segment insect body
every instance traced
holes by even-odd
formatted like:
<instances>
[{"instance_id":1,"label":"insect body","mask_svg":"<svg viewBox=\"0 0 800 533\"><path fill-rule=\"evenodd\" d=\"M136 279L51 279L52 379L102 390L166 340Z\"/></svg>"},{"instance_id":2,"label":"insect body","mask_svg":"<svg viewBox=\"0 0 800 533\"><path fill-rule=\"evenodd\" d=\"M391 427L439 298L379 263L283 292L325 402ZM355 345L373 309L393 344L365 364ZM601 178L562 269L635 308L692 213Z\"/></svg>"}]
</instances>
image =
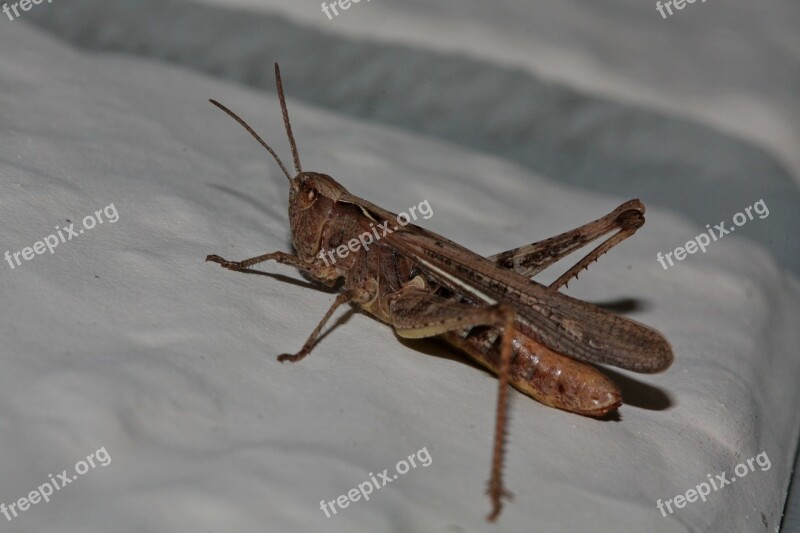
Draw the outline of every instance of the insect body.
<instances>
[{"instance_id":1,"label":"insect body","mask_svg":"<svg viewBox=\"0 0 800 533\"><path fill-rule=\"evenodd\" d=\"M563 286L598 257L635 232L644 222L644 205L637 200L628 201L604 217L557 236L485 258L441 236L410 224L398 227L332 265L324 257L325 250L333 250L366 233L395 222L398 216L351 194L327 174L303 171L288 116L279 69L275 64L276 81L285 127L292 151L296 174L293 179L275 152L239 117L217 101L210 101L234 118L274 157L290 183L289 216L295 253L273 252L235 263L212 254L206 258L234 271L255 272L251 266L271 260L294 266L315 280L332 287L341 281L341 292L298 353L279 355L279 361L299 361L311 352L324 325L340 305L351 302L393 327L398 335L409 338L440 337L498 375L499 383L493 455L488 491L493 508L487 519L494 521L502 510L502 497L510 495L503 486L502 477L508 384L546 405L589 416L601 416L618 408L622 397L616 385L589 363L604 363L639 372L656 372L666 369L674 359L669 344L661 334L651 328L558 292ZM568 254L613 231L617 231L547 287L529 279Z\"/></svg>"}]
</instances>

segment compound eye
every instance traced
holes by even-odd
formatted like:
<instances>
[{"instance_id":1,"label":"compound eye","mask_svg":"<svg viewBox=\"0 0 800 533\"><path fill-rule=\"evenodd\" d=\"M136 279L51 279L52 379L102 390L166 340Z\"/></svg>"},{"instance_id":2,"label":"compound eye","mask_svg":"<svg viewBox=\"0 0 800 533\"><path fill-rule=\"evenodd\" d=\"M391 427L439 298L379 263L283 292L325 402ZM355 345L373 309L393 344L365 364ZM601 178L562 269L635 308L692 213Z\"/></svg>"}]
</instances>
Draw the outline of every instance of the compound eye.
<instances>
[{"instance_id":1,"label":"compound eye","mask_svg":"<svg viewBox=\"0 0 800 533\"><path fill-rule=\"evenodd\" d=\"M302 209L308 209L316 202L319 197L319 193L317 189L309 187L301 191L298 200L299 200L299 204Z\"/></svg>"}]
</instances>

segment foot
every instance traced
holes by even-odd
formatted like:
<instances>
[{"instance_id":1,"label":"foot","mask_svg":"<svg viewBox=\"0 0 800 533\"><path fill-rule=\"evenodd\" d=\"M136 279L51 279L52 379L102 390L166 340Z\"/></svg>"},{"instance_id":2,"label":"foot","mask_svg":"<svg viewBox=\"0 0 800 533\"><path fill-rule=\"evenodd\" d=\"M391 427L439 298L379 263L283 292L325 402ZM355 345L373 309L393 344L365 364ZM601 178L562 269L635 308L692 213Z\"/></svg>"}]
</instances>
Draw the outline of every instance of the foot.
<instances>
[{"instance_id":1,"label":"foot","mask_svg":"<svg viewBox=\"0 0 800 533\"><path fill-rule=\"evenodd\" d=\"M241 263L228 261L221 257L215 254L211 254L206 257L206 261L214 262L220 264L224 268L232 270L239 270L242 268Z\"/></svg>"},{"instance_id":2,"label":"foot","mask_svg":"<svg viewBox=\"0 0 800 533\"><path fill-rule=\"evenodd\" d=\"M283 362L287 361L292 362L296 362L300 360L307 355L307 352L302 351L295 354L282 354L277 357L278 362Z\"/></svg>"}]
</instances>

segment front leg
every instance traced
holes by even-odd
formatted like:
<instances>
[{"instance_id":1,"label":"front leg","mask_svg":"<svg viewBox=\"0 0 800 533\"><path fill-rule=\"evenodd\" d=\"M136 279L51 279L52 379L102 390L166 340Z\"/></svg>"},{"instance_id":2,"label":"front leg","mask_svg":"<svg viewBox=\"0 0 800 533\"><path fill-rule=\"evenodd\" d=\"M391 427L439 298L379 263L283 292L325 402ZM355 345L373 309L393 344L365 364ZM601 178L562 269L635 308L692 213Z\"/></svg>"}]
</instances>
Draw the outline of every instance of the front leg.
<instances>
[{"instance_id":1,"label":"front leg","mask_svg":"<svg viewBox=\"0 0 800 533\"><path fill-rule=\"evenodd\" d=\"M212 254L207 256L206 261L216 262L224 268L235 271L249 273L263 273L249 268L249 267L269 260L274 260L280 263L290 265L310 274L316 279L333 285L339 276L334 267L330 266L322 266L315 263L306 263L296 256L282 252L272 252L237 262L228 261L218 255ZM350 301L368 301L371 296L367 290L359 288L346 290L339 294L329 309L313 331L299 352L292 354L281 354L277 360L281 362L287 361L296 362L302 359L312 351L322 329L338 307Z\"/></svg>"},{"instance_id":2,"label":"front leg","mask_svg":"<svg viewBox=\"0 0 800 533\"><path fill-rule=\"evenodd\" d=\"M283 252L278 251L254 257L238 262L228 261L221 257L215 254L207 255L206 261L216 262L224 268L235 271L243 271L254 265L271 260L274 260L280 263L291 265L301 269L308 270L309 263L303 262L299 257Z\"/></svg>"},{"instance_id":3,"label":"front leg","mask_svg":"<svg viewBox=\"0 0 800 533\"><path fill-rule=\"evenodd\" d=\"M370 292L361 288L354 288L346 290L338 295L334 302L323 317L304 344L300 351L294 354L282 354L278 356L278 361L283 362L285 361L296 362L302 359L310 353L316 344L322 329L338 307L347 302L354 301L361 303L368 301L371 297Z\"/></svg>"},{"instance_id":4,"label":"front leg","mask_svg":"<svg viewBox=\"0 0 800 533\"><path fill-rule=\"evenodd\" d=\"M498 371L499 382L491 474L488 486L488 491L492 504L492 510L487 519L493 522L499 515L502 508L502 497L511 497L511 493L504 488L502 479L508 387L514 330L515 313L512 307L502 303L488 306L478 307L444 298L420 289L409 287L389 297L389 321L401 337L412 338L430 337L479 326L487 326L501 328L502 332L500 365Z\"/></svg>"},{"instance_id":5,"label":"front leg","mask_svg":"<svg viewBox=\"0 0 800 533\"><path fill-rule=\"evenodd\" d=\"M248 273L263 274L263 272L251 269L250 267L266 261L272 260L295 267L304 272L309 274L315 279L329 286L334 286L340 275L334 266L324 266L313 262L308 263L294 255L278 251L254 257L238 262L229 261L215 254L207 255L206 261L214 262L220 264L224 268L234 271Z\"/></svg>"}]
</instances>

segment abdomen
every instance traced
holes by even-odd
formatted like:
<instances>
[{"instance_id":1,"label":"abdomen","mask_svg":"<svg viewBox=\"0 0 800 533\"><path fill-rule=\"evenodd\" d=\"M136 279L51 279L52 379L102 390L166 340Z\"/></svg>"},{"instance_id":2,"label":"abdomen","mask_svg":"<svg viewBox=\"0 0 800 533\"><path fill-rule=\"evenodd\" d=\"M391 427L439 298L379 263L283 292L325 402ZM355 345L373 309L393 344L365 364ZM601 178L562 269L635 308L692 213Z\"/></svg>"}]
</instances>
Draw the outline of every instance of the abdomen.
<instances>
[{"instance_id":1,"label":"abdomen","mask_svg":"<svg viewBox=\"0 0 800 533\"><path fill-rule=\"evenodd\" d=\"M545 405L588 416L601 416L616 409L621 403L621 394L617 386L597 369L553 351L524 334L516 333L513 340L513 351L509 379L509 383L522 392ZM444 334L442 338L494 373L498 372L500 357L499 329L490 327L476 327L470 329Z\"/></svg>"}]
</instances>

